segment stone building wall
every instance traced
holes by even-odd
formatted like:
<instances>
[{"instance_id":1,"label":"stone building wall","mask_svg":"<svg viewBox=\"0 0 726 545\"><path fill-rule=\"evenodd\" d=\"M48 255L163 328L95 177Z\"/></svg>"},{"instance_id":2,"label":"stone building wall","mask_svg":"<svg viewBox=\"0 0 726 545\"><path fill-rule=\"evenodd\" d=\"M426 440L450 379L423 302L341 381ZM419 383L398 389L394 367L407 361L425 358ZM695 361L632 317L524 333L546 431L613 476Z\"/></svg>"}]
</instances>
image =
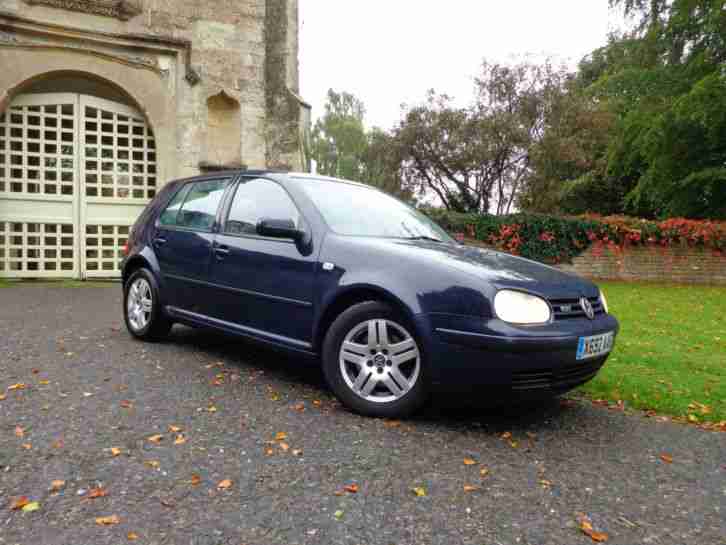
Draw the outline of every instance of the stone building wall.
<instances>
[{"instance_id":1,"label":"stone building wall","mask_svg":"<svg viewBox=\"0 0 726 545\"><path fill-rule=\"evenodd\" d=\"M38 77L55 66L37 58L51 55L51 49L23 49L17 45L57 44L52 53L73 53L58 64L97 76L110 73L98 66L100 51L109 54L100 65L123 61L125 56L157 68L156 81L149 84L138 77L144 68L137 66L130 70L113 70L120 78L112 83L119 86L138 102L138 107L151 117L153 104L144 103L143 96L160 95L165 103L161 119L150 119L156 132L171 131L165 166L166 177L192 175L204 168L242 164L252 168L275 166L303 169L301 111L308 107L299 99L297 0L87 0L3 0L0 4L0 32L6 47L0 48L0 60L4 66L20 63L35 68L17 73L0 73L0 95L6 103L16 94L23 91L23 77ZM234 137L238 153L220 153L208 145L215 129L208 121L217 118L210 108L223 103L236 105L238 131L230 133L228 125L221 133L227 140Z\"/></svg>"}]
</instances>

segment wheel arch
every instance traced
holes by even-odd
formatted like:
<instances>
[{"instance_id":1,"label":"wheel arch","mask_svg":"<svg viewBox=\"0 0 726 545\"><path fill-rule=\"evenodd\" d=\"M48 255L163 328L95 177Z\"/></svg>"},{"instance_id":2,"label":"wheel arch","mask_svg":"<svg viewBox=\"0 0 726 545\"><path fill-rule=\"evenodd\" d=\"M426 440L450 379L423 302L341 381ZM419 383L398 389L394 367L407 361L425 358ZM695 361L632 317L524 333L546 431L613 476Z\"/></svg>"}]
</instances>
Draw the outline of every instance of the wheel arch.
<instances>
[{"instance_id":1,"label":"wheel arch","mask_svg":"<svg viewBox=\"0 0 726 545\"><path fill-rule=\"evenodd\" d=\"M134 272L140 268L148 268L156 277L157 283L161 284L158 273L159 269L158 264L153 254L149 248L145 248L140 252L136 253L130 257L128 259L124 264L122 272L122 284L124 287L128 279Z\"/></svg>"},{"instance_id":2,"label":"wheel arch","mask_svg":"<svg viewBox=\"0 0 726 545\"><path fill-rule=\"evenodd\" d=\"M402 312L409 321L411 326L416 328L416 321L410 307L403 301L389 291L375 285L356 285L339 292L325 304L316 323L313 338L313 346L315 351L320 351L327 331L338 316L347 309L356 304L369 301L378 301L390 304L394 308Z\"/></svg>"}]
</instances>

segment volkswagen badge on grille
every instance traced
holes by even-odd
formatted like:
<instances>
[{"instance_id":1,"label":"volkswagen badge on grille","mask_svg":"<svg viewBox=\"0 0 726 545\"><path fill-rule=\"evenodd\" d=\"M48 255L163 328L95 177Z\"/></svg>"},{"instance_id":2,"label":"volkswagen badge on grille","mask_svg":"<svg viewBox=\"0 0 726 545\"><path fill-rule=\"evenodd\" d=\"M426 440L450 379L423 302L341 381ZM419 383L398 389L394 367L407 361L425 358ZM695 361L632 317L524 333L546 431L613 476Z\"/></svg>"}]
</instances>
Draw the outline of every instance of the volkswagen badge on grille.
<instances>
[{"instance_id":1,"label":"volkswagen badge on grille","mask_svg":"<svg viewBox=\"0 0 726 545\"><path fill-rule=\"evenodd\" d=\"M586 297L580 297L580 305L585 313L586 316L591 320L593 320L595 316L595 313L591 303Z\"/></svg>"}]
</instances>

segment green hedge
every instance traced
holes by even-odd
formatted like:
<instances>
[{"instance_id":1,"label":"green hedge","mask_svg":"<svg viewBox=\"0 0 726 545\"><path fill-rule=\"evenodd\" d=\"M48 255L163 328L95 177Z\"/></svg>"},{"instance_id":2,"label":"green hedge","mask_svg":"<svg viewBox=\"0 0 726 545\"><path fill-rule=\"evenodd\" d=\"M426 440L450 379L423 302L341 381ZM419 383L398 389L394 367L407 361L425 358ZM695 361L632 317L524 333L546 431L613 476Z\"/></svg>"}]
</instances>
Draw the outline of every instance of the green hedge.
<instances>
[{"instance_id":1,"label":"green hedge","mask_svg":"<svg viewBox=\"0 0 726 545\"><path fill-rule=\"evenodd\" d=\"M665 247L676 244L688 244L706 247L720 254L726 249L726 222L688 220L677 218L657 222L621 216L604 217L594 216L567 217L533 214L514 214L502 216L454 213L443 209L428 208L422 210L449 232L478 240L507 252L548 263L568 262L591 246L606 247L615 250L629 244L651 244Z\"/></svg>"}]
</instances>

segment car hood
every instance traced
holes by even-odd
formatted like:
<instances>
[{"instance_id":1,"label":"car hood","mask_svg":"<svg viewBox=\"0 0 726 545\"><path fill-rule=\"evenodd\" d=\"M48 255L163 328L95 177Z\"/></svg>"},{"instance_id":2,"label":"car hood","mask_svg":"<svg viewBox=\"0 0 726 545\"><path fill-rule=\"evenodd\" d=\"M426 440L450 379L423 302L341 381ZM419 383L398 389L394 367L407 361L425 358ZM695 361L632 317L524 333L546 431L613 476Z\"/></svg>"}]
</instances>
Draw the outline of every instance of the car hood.
<instances>
[{"instance_id":1,"label":"car hood","mask_svg":"<svg viewBox=\"0 0 726 545\"><path fill-rule=\"evenodd\" d=\"M592 297L598 295L598 289L592 282L535 261L488 249L459 244L438 243L431 241L398 241L392 242L399 247L399 251L415 253L427 261L432 260L441 266L461 272L498 288L505 287L512 287L534 292L550 298L560 298L584 296Z\"/></svg>"}]
</instances>

